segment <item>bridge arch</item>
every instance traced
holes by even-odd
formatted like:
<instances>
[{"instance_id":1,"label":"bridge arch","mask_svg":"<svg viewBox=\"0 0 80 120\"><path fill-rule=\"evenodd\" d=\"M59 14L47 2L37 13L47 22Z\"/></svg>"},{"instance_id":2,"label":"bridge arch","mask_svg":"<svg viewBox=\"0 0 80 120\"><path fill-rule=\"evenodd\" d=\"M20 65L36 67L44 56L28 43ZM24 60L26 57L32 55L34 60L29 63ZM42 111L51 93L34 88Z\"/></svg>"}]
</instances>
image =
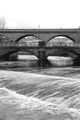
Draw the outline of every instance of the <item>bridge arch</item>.
<instances>
[{"instance_id":1,"label":"bridge arch","mask_svg":"<svg viewBox=\"0 0 80 120\"><path fill-rule=\"evenodd\" d=\"M6 55L10 55L21 51L25 52L25 50L13 49L13 50L6 53ZM36 56L33 51L27 50L26 52Z\"/></svg>"},{"instance_id":2,"label":"bridge arch","mask_svg":"<svg viewBox=\"0 0 80 120\"><path fill-rule=\"evenodd\" d=\"M56 56L59 56L59 54L63 54L63 53L72 53L75 54L76 56L80 56L80 54L78 52L74 50L71 50L71 49L60 49L60 50L56 50L55 48L54 53L53 50L48 50L48 51L47 53L46 56L50 56L51 55L51 56L55 56L55 54L58 54L58 55L56 55ZM66 54L64 55L64 57L67 57ZM59 52L59 54L58 53Z\"/></svg>"},{"instance_id":3,"label":"bridge arch","mask_svg":"<svg viewBox=\"0 0 80 120\"><path fill-rule=\"evenodd\" d=\"M15 55L15 56L22 53L23 56L23 54L26 55L34 55L38 60L38 58L34 51L28 50L24 51L26 50L13 49L13 50L6 53L6 55L2 56L6 59L9 58L14 55ZM19 54L17 54L17 53L18 53Z\"/></svg>"},{"instance_id":4,"label":"bridge arch","mask_svg":"<svg viewBox=\"0 0 80 120\"><path fill-rule=\"evenodd\" d=\"M17 43L18 42L24 38L27 37L31 37L31 36L39 40L41 39L37 36L32 34L27 34L29 35L24 35L16 39L18 40L14 41Z\"/></svg>"},{"instance_id":5,"label":"bridge arch","mask_svg":"<svg viewBox=\"0 0 80 120\"><path fill-rule=\"evenodd\" d=\"M77 51L69 49L64 49L66 50L62 49L62 51L58 50L60 51L56 50L58 51L54 51L54 54L53 51L48 51L47 56L47 60L48 58L48 57L53 56L54 59L56 56L61 57L69 58L68 57L72 59L72 65L75 66L80 66L80 55ZM52 53L51 54L51 52L52 52ZM49 53L50 53L50 54L49 55ZM65 60L65 59L64 58L64 60Z\"/></svg>"},{"instance_id":6,"label":"bridge arch","mask_svg":"<svg viewBox=\"0 0 80 120\"><path fill-rule=\"evenodd\" d=\"M20 43L20 44L25 45L25 42L27 45L30 46L32 42L32 45L35 45L38 46L38 42L41 41L37 36L29 34L29 35L24 35L20 37L15 41L15 43ZM18 52L20 53L21 52L21 53L23 52L23 54L25 54L24 52L26 52L26 55L27 55L27 53L30 53L28 55L30 54L30 55L33 55L37 57L37 53L38 51L37 50L33 50L33 49L26 49L26 48L25 49L18 49L18 48L15 48L13 50L10 50L9 52L6 53L6 57L9 58L9 56L11 56L12 54L16 54ZM31 37L30 39L29 37ZM28 38L29 38L29 39ZM4 57L5 57L5 56Z\"/></svg>"},{"instance_id":7,"label":"bridge arch","mask_svg":"<svg viewBox=\"0 0 80 120\"><path fill-rule=\"evenodd\" d=\"M76 42L76 40L74 40L71 36L67 35L66 35L60 34L62 35L56 35L51 37L47 42L48 43L52 40L58 37L63 37L67 38L73 42Z\"/></svg>"}]
</instances>

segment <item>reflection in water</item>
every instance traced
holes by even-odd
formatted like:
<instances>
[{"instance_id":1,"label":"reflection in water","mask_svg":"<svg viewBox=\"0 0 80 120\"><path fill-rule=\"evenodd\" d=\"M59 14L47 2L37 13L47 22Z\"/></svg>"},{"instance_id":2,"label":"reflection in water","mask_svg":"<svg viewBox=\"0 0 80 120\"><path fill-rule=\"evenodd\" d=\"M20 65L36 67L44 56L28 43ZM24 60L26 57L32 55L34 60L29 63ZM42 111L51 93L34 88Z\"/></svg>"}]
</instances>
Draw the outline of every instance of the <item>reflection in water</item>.
<instances>
[{"instance_id":1,"label":"reflection in water","mask_svg":"<svg viewBox=\"0 0 80 120\"><path fill-rule=\"evenodd\" d=\"M25 56L27 55L19 55L18 57L18 61L4 61L0 62L0 69L5 69L3 68L7 69L11 69L11 67L13 71L13 67L16 71L16 69L20 69L18 70L22 69L26 69L27 71L27 68L31 69L29 68L34 68L34 69L38 67L38 58L35 56L29 55ZM59 66L57 67L64 66L72 66L73 64L73 58L67 57L62 57L54 56L56 57L52 56L50 56L46 59L48 59L52 67L55 66Z\"/></svg>"},{"instance_id":2,"label":"reflection in water","mask_svg":"<svg viewBox=\"0 0 80 120\"><path fill-rule=\"evenodd\" d=\"M18 55L18 60L28 60L33 61L34 60L35 61L39 59L35 56L33 55Z\"/></svg>"},{"instance_id":3,"label":"reflection in water","mask_svg":"<svg viewBox=\"0 0 80 120\"><path fill-rule=\"evenodd\" d=\"M65 57L55 56L49 56L47 59L49 60L52 66L72 66L73 64L73 58L69 57Z\"/></svg>"}]
</instances>

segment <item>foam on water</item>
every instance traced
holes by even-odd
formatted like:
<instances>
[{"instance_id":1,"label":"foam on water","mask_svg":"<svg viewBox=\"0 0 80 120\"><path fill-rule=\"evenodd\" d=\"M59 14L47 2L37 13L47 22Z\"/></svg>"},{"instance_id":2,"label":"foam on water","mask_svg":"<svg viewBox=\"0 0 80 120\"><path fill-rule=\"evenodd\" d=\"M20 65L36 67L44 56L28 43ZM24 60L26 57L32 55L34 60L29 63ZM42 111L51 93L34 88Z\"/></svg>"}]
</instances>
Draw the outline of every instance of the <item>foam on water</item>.
<instances>
[{"instance_id":1,"label":"foam on water","mask_svg":"<svg viewBox=\"0 0 80 120\"><path fill-rule=\"evenodd\" d=\"M68 105L64 102L60 102L59 104L53 103L42 101L38 99L32 97L28 97L23 95L18 94L14 91L9 90L4 87L5 88L0 88L0 117L4 118L6 120L10 119L13 120L19 120L17 119L24 120L28 119L31 120L57 120L55 119L60 120L65 120L74 118L75 119L79 120L80 118L79 110L72 108L68 108Z\"/></svg>"},{"instance_id":2,"label":"foam on water","mask_svg":"<svg viewBox=\"0 0 80 120\"><path fill-rule=\"evenodd\" d=\"M0 120L80 120L80 83L79 79L67 78L63 77L59 77L43 75L35 74L31 74L19 72L4 71L0 71L0 87L1 85L0 92Z\"/></svg>"}]
</instances>

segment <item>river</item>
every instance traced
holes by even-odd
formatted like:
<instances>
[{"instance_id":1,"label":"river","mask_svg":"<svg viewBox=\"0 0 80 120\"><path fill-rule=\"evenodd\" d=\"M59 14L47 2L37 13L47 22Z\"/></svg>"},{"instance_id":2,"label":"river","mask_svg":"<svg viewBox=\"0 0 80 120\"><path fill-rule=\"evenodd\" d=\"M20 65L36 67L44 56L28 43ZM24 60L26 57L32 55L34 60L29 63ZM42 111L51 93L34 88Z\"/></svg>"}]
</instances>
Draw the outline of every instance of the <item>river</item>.
<instances>
[{"instance_id":1,"label":"river","mask_svg":"<svg viewBox=\"0 0 80 120\"><path fill-rule=\"evenodd\" d=\"M80 67L59 67L45 68L40 68L32 66L32 67L27 66L27 64L25 61L21 62L22 61L18 61L16 62L0 62L0 120L80 120Z\"/></svg>"}]
</instances>

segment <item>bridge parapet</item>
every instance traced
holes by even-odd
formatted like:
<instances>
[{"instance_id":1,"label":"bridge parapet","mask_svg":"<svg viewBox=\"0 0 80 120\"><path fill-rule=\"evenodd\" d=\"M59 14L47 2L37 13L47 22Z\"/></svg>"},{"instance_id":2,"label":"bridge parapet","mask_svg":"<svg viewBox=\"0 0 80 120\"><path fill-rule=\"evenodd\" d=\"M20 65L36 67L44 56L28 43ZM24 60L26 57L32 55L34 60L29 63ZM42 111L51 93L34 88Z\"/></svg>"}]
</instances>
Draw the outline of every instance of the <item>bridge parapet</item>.
<instances>
[{"instance_id":1,"label":"bridge parapet","mask_svg":"<svg viewBox=\"0 0 80 120\"><path fill-rule=\"evenodd\" d=\"M15 42L17 42L21 39L27 36L36 36L34 37L38 38L43 41L47 42L53 38L57 36L64 36L69 38L77 43L80 43L80 29L1 29L0 32L0 36L2 36L6 38L6 41L9 41L7 40L11 41L11 40Z\"/></svg>"}]
</instances>

